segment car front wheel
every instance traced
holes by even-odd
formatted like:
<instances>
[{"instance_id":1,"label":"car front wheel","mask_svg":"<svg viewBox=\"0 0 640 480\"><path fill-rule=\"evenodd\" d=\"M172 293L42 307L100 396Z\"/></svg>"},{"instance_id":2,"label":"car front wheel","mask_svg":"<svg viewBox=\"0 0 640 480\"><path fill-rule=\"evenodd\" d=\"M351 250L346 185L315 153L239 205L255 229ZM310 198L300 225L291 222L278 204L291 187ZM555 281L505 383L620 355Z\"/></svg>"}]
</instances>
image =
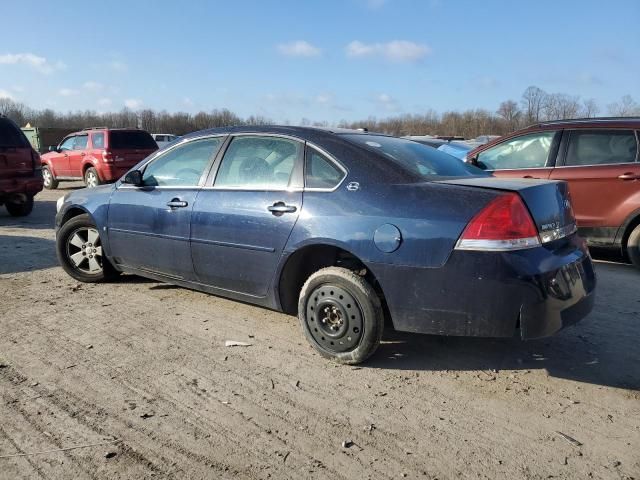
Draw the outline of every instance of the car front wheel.
<instances>
[{"instance_id":1,"label":"car front wheel","mask_svg":"<svg viewBox=\"0 0 640 480\"><path fill-rule=\"evenodd\" d=\"M626 249L628 256L632 263L636 268L640 269L640 225L637 225L631 233L627 241L627 245Z\"/></svg>"},{"instance_id":2,"label":"car front wheel","mask_svg":"<svg viewBox=\"0 0 640 480\"><path fill-rule=\"evenodd\" d=\"M100 179L96 169L90 166L85 173L84 180L86 187L91 188L99 186L102 183Z\"/></svg>"},{"instance_id":3,"label":"car front wheel","mask_svg":"<svg viewBox=\"0 0 640 480\"><path fill-rule=\"evenodd\" d=\"M82 282L99 282L112 279L120 273L114 269L103 254L102 244L98 230L88 214L84 214L75 217L63 224L56 238L56 247L58 259L64 270L72 277Z\"/></svg>"},{"instance_id":4,"label":"car front wheel","mask_svg":"<svg viewBox=\"0 0 640 480\"><path fill-rule=\"evenodd\" d=\"M363 362L372 355L380 344L384 325L384 315L379 297L369 283L362 277L347 269L338 267L329 267L320 270L310 276L305 283L300 293L298 307L299 319L306 338L321 355L345 364L355 364Z\"/></svg>"}]
</instances>

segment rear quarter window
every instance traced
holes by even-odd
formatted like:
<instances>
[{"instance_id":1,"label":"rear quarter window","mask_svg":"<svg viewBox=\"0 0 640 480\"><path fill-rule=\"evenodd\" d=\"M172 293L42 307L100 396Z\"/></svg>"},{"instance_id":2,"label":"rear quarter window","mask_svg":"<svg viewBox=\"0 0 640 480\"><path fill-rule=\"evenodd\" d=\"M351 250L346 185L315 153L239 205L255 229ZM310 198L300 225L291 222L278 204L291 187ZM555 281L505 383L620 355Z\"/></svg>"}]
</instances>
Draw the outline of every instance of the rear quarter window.
<instances>
[{"instance_id":1,"label":"rear quarter window","mask_svg":"<svg viewBox=\"0 0 640 480\"><path fill-rule=\"evenodd\" d=\"M0 119L0 147L28 147L30 144L22 132L8 119Z\"/></svg>"},{"instance_id":2,"label":"rear quarter window","mask_svg":"<svg viewBox=\"0 0 640 480\"><path fill-rule=\"evenodd\" d=\"M109 147L112 149L152 149L154 150L158 148L156 143L153 138L148 132L142 131L134 131L111 131L109 134Z\"/></svg>"}]
</instances>

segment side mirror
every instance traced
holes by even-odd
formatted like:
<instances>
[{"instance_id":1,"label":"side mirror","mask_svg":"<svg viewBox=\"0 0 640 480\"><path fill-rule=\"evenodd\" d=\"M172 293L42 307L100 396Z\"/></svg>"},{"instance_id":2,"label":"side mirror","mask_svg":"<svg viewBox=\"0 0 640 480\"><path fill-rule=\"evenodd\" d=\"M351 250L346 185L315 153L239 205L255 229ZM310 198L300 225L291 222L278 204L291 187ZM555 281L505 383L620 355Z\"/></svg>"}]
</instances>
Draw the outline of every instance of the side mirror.
<instances>
[{"instance_id":1,"label":"side mirror","mask_svg":"<svg viewBox=\"0 0 640 480\"><path fill-rule=\"evenodd\" d=\"M48 149L49 152L55 152L59 153L59 150L57 146L49 146Z\"/></svg>"},{"instance_id":2,"label":"side mirror","mask_svg":"<svg viewBox=\"0 0 640 480\"><path fill-rule=\"evenodd\" d=\"M143 184L142 173L141 171L137 170L133 170L128 172L125 176L123 180L123 183L132 185L136 186L140 186Z\"/></svg>"}]
</instances>

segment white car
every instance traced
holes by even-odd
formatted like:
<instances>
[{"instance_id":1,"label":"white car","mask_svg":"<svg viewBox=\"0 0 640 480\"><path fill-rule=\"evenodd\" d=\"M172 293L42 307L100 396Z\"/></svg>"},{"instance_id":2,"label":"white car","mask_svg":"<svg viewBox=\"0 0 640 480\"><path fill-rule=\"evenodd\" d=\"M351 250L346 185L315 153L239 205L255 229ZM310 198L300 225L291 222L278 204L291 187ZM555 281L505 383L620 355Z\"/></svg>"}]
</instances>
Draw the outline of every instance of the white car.
<instances>
[{"instance_id":1,"label":"white car","mask_svg":"<svg viewBox=\"0 0 640 480\"><path fill-rule=\"evenodd\" d=\"M172 142L178 139L179 137L175 135L171 134L151 134L153 138L156 142L159 148L162 148Z\"/></svg>"}]
</instances>

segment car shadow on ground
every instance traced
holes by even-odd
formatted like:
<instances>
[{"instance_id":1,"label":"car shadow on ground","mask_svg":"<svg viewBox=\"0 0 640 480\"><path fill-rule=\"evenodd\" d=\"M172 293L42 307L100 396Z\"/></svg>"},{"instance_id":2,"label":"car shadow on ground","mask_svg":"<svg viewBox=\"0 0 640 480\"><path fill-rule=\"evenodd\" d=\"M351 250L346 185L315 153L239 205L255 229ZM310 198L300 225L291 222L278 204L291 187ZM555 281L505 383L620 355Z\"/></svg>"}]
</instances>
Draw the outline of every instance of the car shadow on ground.
<instances>
[{"instance_id":1,"label":"car shadow on ground","mask_svg":"<svg viewBox=\"0 0 640 480\"><path fill-rule=\"evenodd\" d=\"M34 205L33 211L28 216L20 217L16 217L10 216L4 206L0 208L0 228L6 227L11 228L36 229L53 229L55 225L56 205L56 201L46 200L37 200Z\"/></svg>"},{"instance_id":2,"label":"car shadow on ground","mask_svg":"<svg viewBox=\"0 0 640 480\"><path fill-rule=\"evenodd\" d=\"M49 239L37 237L16 235L4 235L0 234L0 274L9 274L46 269L58 265L55 250L55 241ZM4 225L0 220L0 226Z\"/></svg>"}]
</instances>

